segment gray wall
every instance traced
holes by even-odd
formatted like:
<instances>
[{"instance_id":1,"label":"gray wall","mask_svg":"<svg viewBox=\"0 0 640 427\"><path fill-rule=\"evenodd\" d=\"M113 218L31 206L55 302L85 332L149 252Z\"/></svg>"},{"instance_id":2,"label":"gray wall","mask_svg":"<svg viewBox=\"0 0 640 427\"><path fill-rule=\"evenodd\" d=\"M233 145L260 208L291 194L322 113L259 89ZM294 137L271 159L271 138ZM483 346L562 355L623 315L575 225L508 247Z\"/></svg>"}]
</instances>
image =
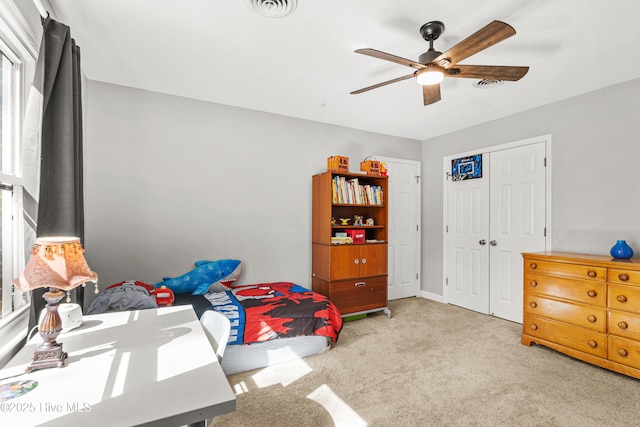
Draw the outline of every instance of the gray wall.
<instances>
[{"instance_id":1,"label":"gray wall","mask_svg":"<svg viewBox=\"0 0 640 427\"><path fill-rule=\"evenodd\" d=\"M552 134L552 249L557 250L606 255L617 239L625 239L640 257L640 193L638 185L640 150L640 79L628 82L446 135L424 141L422 147L423 200L422 213L422 290L435 295L443 295L442 277L443 247L442 231L443 217L443 158L450 155L547 134Z\"/></svg>"},{"instance_id":2,"label":"gray wall","mask_svg":"<svg viewBox=\"0 0 640 427\"><path fill-rule=\"evenodd\" d=\"M233 258L242 259L244 270L239 282L291 281L310 287L311 176L326 169L326 158L332 155L348 155L352 171L358 171L361 159L373 154L416 160L421 156L421 142L194 100L89 81L86 100L87 122L86 147L86 255L90 266L99 273L101 288L119 281L133 279L155 282L166 276L176 276L190 270L196 260Z\"/></svg>"}]
</instances>

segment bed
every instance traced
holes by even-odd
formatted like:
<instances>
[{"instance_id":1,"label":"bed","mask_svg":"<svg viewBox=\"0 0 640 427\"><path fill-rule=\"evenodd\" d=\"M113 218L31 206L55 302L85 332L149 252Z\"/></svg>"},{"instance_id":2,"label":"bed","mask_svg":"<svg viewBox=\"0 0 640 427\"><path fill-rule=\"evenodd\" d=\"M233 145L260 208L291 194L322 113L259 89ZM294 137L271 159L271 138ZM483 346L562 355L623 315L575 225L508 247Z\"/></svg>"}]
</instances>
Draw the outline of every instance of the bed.
<instances>
[{"instance_id":1,"label":"bed","mask_svg":"<svg viewBox=\"0 0 640 427\"><path fill-rule=\"evenodd\" d=\"M211 292L200 295L180 294L175 295L175 305L192 305L199 319L206 310L214 310L220 312L230 319L232 327L230 338L222 360L222 368L227 375L265 367L320 353L330 348L337 340L342 327L342 319L336 307L324 296L290 282L274 282L236 286L225 292Z\"/></svg>"}]
</instances>

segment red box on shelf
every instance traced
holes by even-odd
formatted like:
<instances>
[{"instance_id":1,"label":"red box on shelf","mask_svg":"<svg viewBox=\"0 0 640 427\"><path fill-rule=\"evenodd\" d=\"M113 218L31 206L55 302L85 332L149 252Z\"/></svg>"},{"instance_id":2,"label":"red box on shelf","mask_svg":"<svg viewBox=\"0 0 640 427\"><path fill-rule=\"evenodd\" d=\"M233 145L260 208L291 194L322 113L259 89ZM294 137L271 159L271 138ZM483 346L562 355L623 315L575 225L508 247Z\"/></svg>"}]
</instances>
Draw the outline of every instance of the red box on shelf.
<instances>
[{"instance_id":1,"label":"red box on shelf","mask_svg":"<svg viewBox=\"0 0 640 427\"><path fill-rule=\"evenodd\" d=\"M354 244L363 243L365 243L365 230L363 229L349 229L345 231L349 234L347 235L352 238Z\"/></svg>"}]
</instances>

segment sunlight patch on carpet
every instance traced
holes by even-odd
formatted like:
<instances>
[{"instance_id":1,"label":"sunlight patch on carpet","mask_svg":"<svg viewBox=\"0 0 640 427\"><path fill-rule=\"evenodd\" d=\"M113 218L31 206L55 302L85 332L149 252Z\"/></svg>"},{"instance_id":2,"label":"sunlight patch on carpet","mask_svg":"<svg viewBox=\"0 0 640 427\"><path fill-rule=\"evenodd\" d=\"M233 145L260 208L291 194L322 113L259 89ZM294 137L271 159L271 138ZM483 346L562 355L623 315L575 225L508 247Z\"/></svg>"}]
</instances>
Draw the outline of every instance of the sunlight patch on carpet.
<instances>
[{"instance_id":1,"label":"sunlight patch on carpet","mask_svg":"<svg viewBox=\"0 0 640 427\"><path fill-rule=\"evenodd\" d=\"M312 369L306 362L301 359L291 361L266 367L251 377L259 388L268 387L273 385L280 384L285 387L296 381L312 371Z\"/></svg>"},{"instance_id":2,"label":"sunlight patch on carpet","mask_svg":"<svg viewBox=\"0 0 640 427\"><path fill-rule=\"evenodd\" d=\"M366 421L361 418L352 408L336 395L328 385L324 384L305 397L315 401L324 407L333 419L335 427L363 427L367 426Z\"/></svg>"}]
</instances>

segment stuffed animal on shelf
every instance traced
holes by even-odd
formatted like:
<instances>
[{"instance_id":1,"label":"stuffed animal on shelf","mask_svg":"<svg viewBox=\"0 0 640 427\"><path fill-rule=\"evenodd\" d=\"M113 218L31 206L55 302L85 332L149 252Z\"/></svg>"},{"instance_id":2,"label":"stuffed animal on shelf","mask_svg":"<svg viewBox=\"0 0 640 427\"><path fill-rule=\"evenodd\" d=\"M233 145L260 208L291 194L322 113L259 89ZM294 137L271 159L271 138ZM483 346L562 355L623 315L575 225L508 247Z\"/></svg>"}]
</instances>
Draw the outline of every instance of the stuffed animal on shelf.
<instances>
[{"instance_id":1,"label":"stuffed animal on shelf","mask_svg":"<svg viewBox=\"0 0 640 427\"><path fill-rule=\"evenodd\" d=\"M200 295L209 292L223 292L230 289L232 284L240 275L242 270L241 265L241 261L232 259L226 259L214 261L206 260L196 261L194 269L176 278L164 277L162 281L155 284L156 289L164 285L176 294L181 294L190 293L193 295Z\"/></svg>"}]
</instances>

